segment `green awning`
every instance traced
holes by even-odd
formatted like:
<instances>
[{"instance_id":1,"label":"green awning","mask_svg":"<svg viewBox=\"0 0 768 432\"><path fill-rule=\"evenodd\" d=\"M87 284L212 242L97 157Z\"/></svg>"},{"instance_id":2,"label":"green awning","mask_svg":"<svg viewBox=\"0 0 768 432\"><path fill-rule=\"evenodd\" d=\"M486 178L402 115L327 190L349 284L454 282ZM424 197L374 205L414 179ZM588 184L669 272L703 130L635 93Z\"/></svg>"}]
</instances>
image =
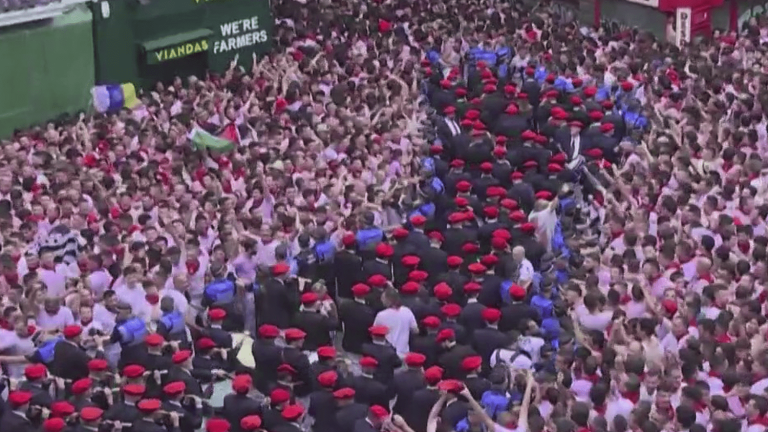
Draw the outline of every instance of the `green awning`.
<instances>
[{"instance_id":1,"label":"green awning","mask_svg":"<svg viewBox=\"0 0 768 432\"><path fill-rule=\"evenodd\" d=\"M180 33L141 43L146 55L146 60L148 64L155 64L199 53L208 51L208 39L214 33L208 29L200 29L192 31Z\"/></svg>"},{"instance_id":2,"label":"green awning","mask_svg":"<svg viewBox=\"0 0 768 432\"><path fill-rule=\"evenodd\" d=\"M183 43L206 38L213 34L213 31L206 29L200 29L187 32L179 33L161 38L143 42L141 44L145 51L154 51L159 49L178 45Z\"/></svg>"}]
</instances>

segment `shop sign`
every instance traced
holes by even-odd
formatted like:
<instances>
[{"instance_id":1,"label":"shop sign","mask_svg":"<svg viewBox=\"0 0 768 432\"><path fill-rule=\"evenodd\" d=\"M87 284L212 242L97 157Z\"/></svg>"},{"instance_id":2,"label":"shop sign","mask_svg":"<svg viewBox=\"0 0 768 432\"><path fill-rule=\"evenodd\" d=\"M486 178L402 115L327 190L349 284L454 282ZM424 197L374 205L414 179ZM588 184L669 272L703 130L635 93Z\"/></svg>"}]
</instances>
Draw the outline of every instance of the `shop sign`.
<instances>
[{"instance_id":1,"label":"shop sign","mask_svg":"<svg viewBox=\"0 0 768 432\"><path fill-rule=\"evenodd\" d=\"M689 43L691 39L691 8L677 8L676 13L676 38L675 42L678 47L681 47Z\"/></svg>"}]
</instances>

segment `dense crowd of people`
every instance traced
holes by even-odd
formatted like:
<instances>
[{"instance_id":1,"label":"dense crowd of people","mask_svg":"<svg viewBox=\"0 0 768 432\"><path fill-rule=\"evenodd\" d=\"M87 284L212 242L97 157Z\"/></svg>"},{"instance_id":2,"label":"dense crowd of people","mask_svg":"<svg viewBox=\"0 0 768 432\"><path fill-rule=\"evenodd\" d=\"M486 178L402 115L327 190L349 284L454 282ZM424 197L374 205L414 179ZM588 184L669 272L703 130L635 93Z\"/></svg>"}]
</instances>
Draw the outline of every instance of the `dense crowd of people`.
<instances>
[{"instance_id":1,"label":"dense crowd of people","mask_svg":"<svg viewBox=\"0 0 768 432\"><path fill-rule=\"evenodd\" d=\"M763 432L768 426L768 332L767 133L768 84L761 24L755 20L741 33L707 36L679 48L638 29L617 33L566 22L543 2L533 8L521 2L388 0L372 3L280 0L272 4L277 23L273 53L254 58L250 71L233 62L229 71L176 80L142 92L139 108L63 119L4 140L0 160L0 295L1 432L246 432L626 432ZM189 133L197 128L233 140L233 150L192 145Z\"/></svg>"}]
</instances>

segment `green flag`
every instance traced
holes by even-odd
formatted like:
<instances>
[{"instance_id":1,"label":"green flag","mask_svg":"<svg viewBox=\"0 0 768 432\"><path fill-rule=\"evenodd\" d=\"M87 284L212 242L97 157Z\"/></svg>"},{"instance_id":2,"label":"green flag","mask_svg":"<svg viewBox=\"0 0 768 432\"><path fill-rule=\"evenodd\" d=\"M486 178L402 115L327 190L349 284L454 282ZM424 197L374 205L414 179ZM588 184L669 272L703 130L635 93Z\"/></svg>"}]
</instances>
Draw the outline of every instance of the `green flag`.
<instances>
[{"instance_id":1,"label":"green flag","mask_svg":"<svg viewBox=\"0 0 768 432\"><path fill-rule=\"evenodd\" d=\"M220 138L213 135L198 127L196 127L189 133L188 137L196 148L206 148L221 152L226 152L232 150L234 146L234 142L224 138Z\"/></svg>"}]
</instances>

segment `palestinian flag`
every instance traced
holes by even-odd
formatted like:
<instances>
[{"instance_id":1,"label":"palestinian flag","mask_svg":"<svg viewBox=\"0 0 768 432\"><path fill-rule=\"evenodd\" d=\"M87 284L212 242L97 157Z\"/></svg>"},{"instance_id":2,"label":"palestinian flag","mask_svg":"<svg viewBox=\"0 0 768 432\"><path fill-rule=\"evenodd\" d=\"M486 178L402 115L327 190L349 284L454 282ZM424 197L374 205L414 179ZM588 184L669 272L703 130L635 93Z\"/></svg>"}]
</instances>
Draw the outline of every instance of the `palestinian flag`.
<instances>
[{"instance_id":1,"label":"palestinian flag","mask_svg":"<svg viewBox=\"0 0 768 432\"><path fill-rule=\"evenodd\" d=\"M225 127L218 136L216 136L196 126L189 134L188 137L192 142L195 147L199 149L204 148L220 152L227 152L232 150L237 142L239 144L239 134L234 123Z\"/></svg>"}]
</instances>

